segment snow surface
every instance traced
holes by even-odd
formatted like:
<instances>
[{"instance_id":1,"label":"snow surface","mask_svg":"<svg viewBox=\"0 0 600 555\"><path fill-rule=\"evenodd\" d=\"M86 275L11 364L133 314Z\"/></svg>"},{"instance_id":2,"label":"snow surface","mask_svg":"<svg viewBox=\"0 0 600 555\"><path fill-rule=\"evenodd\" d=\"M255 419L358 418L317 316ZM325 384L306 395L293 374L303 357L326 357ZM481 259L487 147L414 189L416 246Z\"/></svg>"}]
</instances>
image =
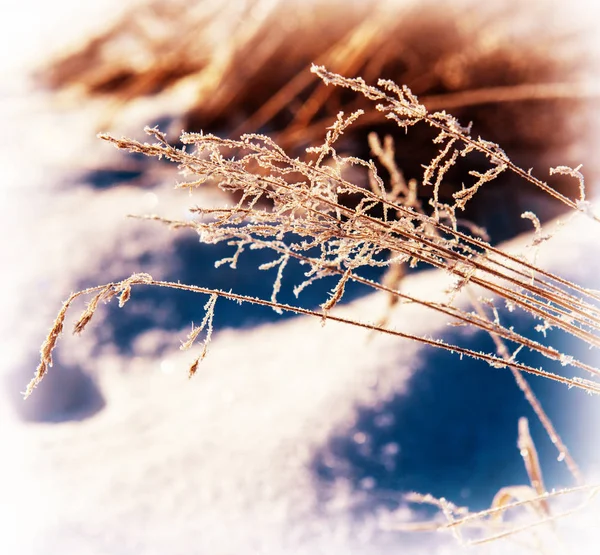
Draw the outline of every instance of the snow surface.
<instances>
[{"instance_id":1,"label":"snow surface","mask_svg":"<svg viewBox=\"0 0 600 555\"><path fill-rule=\"evenodd\" d=\"M280 319L270 311L254 311L218 300L216 317L217 333L196 378L188 382L185 371L193 354L177 351L191 320L200 321L204 297L136 291L124 309L105 308L80 338L65 336L50 374L26 404L19 397L37 363L37 351L61 303L71 290L144 271L161 277L244 290L268 281L253 259L233 276L225 269L217 273L209 262L223 254L200 246L192 235L177 236L157 225L125 218L127 214L153 212L181 218L192 201L171 189L175 177L161 167L155 182L144 188L103 186L112 177L97 171L101 164L123 159L112 148L97 141L98 105L73 109L29 88L13 58L8 65L16 79L2 85L0 115L4 124L1 153L0 233L4 263L0 301L5 317L0 321L0 366L1 518L0 553L23 555L247 553L301 554L450 553L459 549L449 536L388 532L380 524L388 518L415 520L424 515L402 502L404 491L430 492L476 508L486 507L499 487L528 481L516 447L517 418L528 415L550 488L571 485L567 475L506 370L497 370L392 338L372 337L359 330L306 318ZM538 380L531 381L591 481L599 476L600 457L598 442L598 399ZM597 226L580 216L567 224L539 256L545 267L588 286L599 288L600 252ZM458 339L469 346L491 350L488 337L447 328L443 319L412 304L398 309L393 326L412 333ZM73 26L71 17L91 22L77 2L38 15L38 29L51 29L59 36ZM424 271L406 278L405 291L425 298L441 294L448 284L446 275ZM567 526L566 537L580 553L598 541L587 510ZM373 320L381 314L386 299L354 292L355 300L340 309L345 314ZM209 206L218 201L218 193L210 192L193 199ZM325 289L317 289L305 299L310 306L322 300ZM22 29L33 22L22 2ZM509 246L522 253L527 237ZM501 543L491 547L501 552L514 546ZM27 57L39 56L39 44ZM16 41L16 19L10 40ZM527 325L516 317L515 327ZM291 275L283 285L294 285Z\"/></svg>"}]
</instances>

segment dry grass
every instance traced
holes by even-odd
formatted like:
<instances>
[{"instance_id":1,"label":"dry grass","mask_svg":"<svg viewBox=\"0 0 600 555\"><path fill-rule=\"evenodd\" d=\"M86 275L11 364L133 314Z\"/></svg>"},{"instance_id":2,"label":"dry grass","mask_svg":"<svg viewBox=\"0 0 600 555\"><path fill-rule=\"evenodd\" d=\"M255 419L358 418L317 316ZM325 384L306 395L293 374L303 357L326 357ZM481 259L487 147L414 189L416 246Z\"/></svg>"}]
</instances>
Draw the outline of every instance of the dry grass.
<instances>
[{"instance_id":1,"label":"dry grass","mask_svg":"<svg viewBox=\"0 0 600 555\"><path fill-rule=\"evenodd\" d=\"M110 100L99 127L114 128L139 97L160 99L181 90L162 115L174 120L168 132L201 130L234 137L250 132L266 133L292 156L301 155L306 147L322 141L322 131L341 110L349 114L361 109L366 113L343 137L339 150L365 159L370 157L367 134L394 135L397 163L407 181L422 179L421 160L435 157L434 133L425 126L416 126L409 138L403 134L362 96L326 86L309 70L313 62L341 75L361 76L369 82L382 78L407 85L429 111L449 110L464 123L473 122L472 133L502 145L509 158L523 168L584 164L588 180L596 174L597 164L587 137L592 127L586 109L600 91L589 71L591 55L572 34L554 25L552 12L544 5L504 2L480 8L465 0L458 2L356 2L312 0L304 3L250 0L176 2L149 1L136 4L119 23L40 72L40 81L55 88L74 90L85 97L103 97ZM481 226L490 223L486 207L495 202L515 203L518 180L505 173L468 205L465 217ZM446 202L476 160L465 168L460 158L441 185L441 194ZM559 176L552 185L570 198L577 193L573 181ZM518 216L507 222L514 234L527 228ZM427 187L417 190L426 209L432 192Z\"/></svg>"},{"instance_id":2,"label":"dry grass","mask_svg":"<svg viewBox=\"0 0 600 555\"><path fill-rule=\"evenodd\" d=\"M553 199L562 209L581 212L598 221L587 199L582 172L563 163L551 169L551 185L527 167L544 163L573 143L573 118L559 114L580 113L597 91L570 80L581 68L571 55L551 61L542 54L550 38L535 36L527 57L505 38L510 19L504 10L450 19L430 7L405 9L401 19L392 3L372 11L366 5L314 4L302 14L311 22L337 22L324 32L312 24L314 41L299 40L306 22L288 17L286 3L247 2L237 12L229 4L221 10L202 1L182 18L181 11L155 2L134 27L123 23L89 43L85 49L56 63L44 77L53 86L78 83L88 95L109 94L114 98L111 117L130 100L185 83L198 96L180 116L188 128L226 129L239 138L222 138L210 133L183 133L173 145L158 128L147 128L152 144L101 134L118 148L177 163L186 179L178 189L217 186L231 195L233 205L215 209L191 208L196 218L179 222L149 215L173 228L193 228L204 243L225 243L235 248L232 256L220 261L233 267L246 249L270 249L274 260L260 269L278 268L270 300L230 292L156 280L143 274L76 293L67 300L42 348L40 365L25 394L30 395L52 364L51 354L62 331L67 310L76 297L94 295L74 328L79 334L101 304L118 295L121 307L130 298L131 288L143 285L175 288L208 295L205 318L181 347L189 349L205 330L204 346L189 367L192 376L207 351L217 301L232 300L344 323L419 342L487 362L491 367L510 370L579 487L551 494L546 492L536 451L525 419L519 423L519 446L532 485L503 488L487 511L473 515L443 500L414 495L412 501L434 503L449 521L433 527L450 529L464 542L461 530L475 523L489 534L477 543L505 537L540 526L546 536L554 534L549 500L559 494L580 493L593 497L598 489L586 486L579 469L523 375L530 373L593 393L600 393L600 370L543 340L525 337L500 321L500 303L542 322L538 330L559 329L590 348L600 346L600 294L537 267L534 257L514 256L494 246L480 226L468 222L479 210L469 210L490 188L527 187ZM482 353L435 338L417 336L390 328L388 314L371 323L335 314L349 280L388 294L390 310L404 303L416 303L448 317L451 325L472 326L492 335L497 352ZM277 301L285 268L292 258L306 265L306 280L295 288L296 294L316 280L337 275L337 283L318 311ZM453 275L454 285L443 303L406 295L400 288L404 266L421 263ZM540 353L559 370L532 367L518 360L522 347ZM525 525L507 524L498 516L525 505L535 518ZM534 247L548 239L537 217L529 210L521 216L535 228ZM115 46L133 38L138 57L142 43L147 61L140 63ZM379 283L363 277L367 266L387 269ZM231 40L224 45L216 39L227 14ZM160 20L178 24L178 37L160 32ZM277 21L286 21L286 33L261 33ZM465 309L456 302L457 294L465 292L472 304ZM566 366L583 373L585 377L564 375ZM464 124L444 109L455 108ZM334 17L343 8L348 18ZM366 80L341 76L362 74ZM556 110L564 102L572 109ZM326 141L318 144L326 127Z\"/></svg>"},{"instance_id":3,"label":"dry grass","mask_svg":"<svg viewBox=\"0 0 600 555\"><path fill-rule=\"evenodd\" d=\"M558 328L590 346L600 344L600 295L552 274L519 257L504 252L462 228L456 215L484 185L509 171L573 209L591 214L580 172L562 167L556 170L570 174L579 183L580 198L570 199L510 161L498 145L472 135L446 112L429 112L408 89L385 80L371 87L361 79L348 79L316 66L312 69L328 84L347 88L375 103L377 109L406 130L423 121L437 131L438 155L426 165L422 185L433 187L433 215L425 215L412 187L403 181L401 172L394 164L390 142L385 147L373 136L371 143L391 176L392 187L387 187L373 161L338 155L335 143L363 113L357 112L347 117L341 113L329 129L323 146L308 148L305 159L292 158L268 137L250 133L236 140L185 132L180 138L183 148L172 147L158 129L146 129L156 140L152 144L100 135L119 148L176 162L187 179L176 187L189 190L213 182L226 192L237 192L241 198L234 206L215 209L192 208L198 219L191 221L169 221L153 217L174 227L190 227L197 231L203 243L225 242L235 248L234 255L221 261L233 267L246 248L272 249L275 259L260 269L279 268L270 301L218 290L157 281L144 274L72 295L63 307L43 347L41 363L27 390L28 396L45 375L69 305L78 296L96 293L74 327L79 334L89 322L100 303L117 296L122 307L129 298L132 286L149 285L176 288L210 295L201 327L193 328L184 347L188 349L206 327L208 331L201 354L191 363L190 376L196 372L210 338L216 301L220 298L265 305L273 308L345 323L412 340L488 362L493 368L510 368L550 434L577 482L582 480L576 465L522 376L523 371L599 394L600 384L595 380L566 376L517 362L522 346L597 378L600 371L551 345L528 338L501 324L494 301L484 295L490 295L543 321L543 327ZM435 339L399 332L386 326L386 319L376 324L348 319L331 313L344 294L345 285L350 279L391 295L391 307L399 302L414 302L448 316L454 324L474 326L491 334L497 345L497 354L482 353ZM361 277L361 270L368 266L391 267L422 262L449 273L457 279L447 301L439 303L403 294L399 289ZM306 265L306 281L296 286L296 293L316 280L337 274L339 280L319 312L276 301L286 263L294 257ZM475 152L485 156L490 167L484 172L470 171L471 182L454 193L452 205L440 201L438 190L444 176L459 157L466 158ZM522 425L520 439L534 491L539 494L543 488L535 448ZM368 190L347 180L343 175L349 166L363 170L372 188ZM454 305L454 296L468 288L474 309L465 310ZM340 195L352 195L357 200L351 207L340 203ZM532 214L525 215L533 219L539 234L541 226ZM535 498L541 508L546 503Z\"/></svg>"}]
</instances>

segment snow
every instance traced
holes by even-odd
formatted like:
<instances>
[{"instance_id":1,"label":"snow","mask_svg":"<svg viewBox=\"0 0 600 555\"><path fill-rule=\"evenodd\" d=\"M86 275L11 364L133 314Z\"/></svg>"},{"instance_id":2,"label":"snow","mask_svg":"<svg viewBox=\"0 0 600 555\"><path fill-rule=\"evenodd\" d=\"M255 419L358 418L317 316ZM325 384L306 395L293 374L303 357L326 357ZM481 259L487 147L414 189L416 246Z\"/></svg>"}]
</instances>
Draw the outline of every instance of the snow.
<instances>
[{"instance_id":1,"label":"snow","mask_svg":"<svg viewBox=\"0 0 600 555\"><path fill-rule=\"evenodd\" d=\"M215 318L218 328L207 358L192 381L185 374L194 354L176 349L192 325L180 308L200 313L206 298L162 297L135 290L126 308L102 310L80 338L65 337L49 376L25 404L19 396L35 368L38 349L64 297L78 288L146 270L157 278L188 274L198 281L224 279L197 256L220 257L213 250L195 251L195 238L180 240L156 224L125 218L130 213L160 212L164 216L182 217L191 199L172 190L173 176L165 173L150 187L93 188L91 168L118 155L96 138L94 106L74 110L51 103L44 93L31 91L23 80L19 86L3 84L0 116L12 133L2 137L0 232L4 262L0 300L5 318L1 321L0 378L0 438L4 455L0 464L1 518L0 553L23 555L246 553L308 554L433 553L451 553L458 549L450 536L396 533L383 530L382 521L390 516L405 521L423 516L401 502L402 491L417 489L483 508L500 486L527 482L516 445L517 420L527 409L508 373L421 348L416 344L388 337L370 337L365 331L302 317L285 319L218 301ZM598 399L534 380L543 399L591 479L599 477L600 449L592 439L598 432ZM547 268L586 285L599 288L600 256L597 226L580 215L561 228L550 243L541 245L538 262ZM20 19L5 25L5 41L18 41L18 30L28 25L32 40L22 58L5 60L6 67L15 73L36 58L48 35L76 27L81 34L98 22L80 2L63 2L40 14L46 3L20 2ZM393 322L397 330L430 336L448 333L444 320L413 304L399 308ZM448 277L435 271L410 275L403 286L408 293L433 299L448 287ZM555 463L556 451L532 424L550 487L570 485L562 464ZM384 297L360 297L340 309L342 314L374 320L384 311ZM567 528L566 537L580 553L598 539L588 521L589 509ZM454 328L449 336L489 350L488 337ZM265 280L265 274L244 270L231 283L242 288ZM94 3L96 12L114 16L114 1ZM209 206L220 199L211 191L193 200ZM507 247L522 253L532 237L523 237Z\"/></svg>"}]
</instances>

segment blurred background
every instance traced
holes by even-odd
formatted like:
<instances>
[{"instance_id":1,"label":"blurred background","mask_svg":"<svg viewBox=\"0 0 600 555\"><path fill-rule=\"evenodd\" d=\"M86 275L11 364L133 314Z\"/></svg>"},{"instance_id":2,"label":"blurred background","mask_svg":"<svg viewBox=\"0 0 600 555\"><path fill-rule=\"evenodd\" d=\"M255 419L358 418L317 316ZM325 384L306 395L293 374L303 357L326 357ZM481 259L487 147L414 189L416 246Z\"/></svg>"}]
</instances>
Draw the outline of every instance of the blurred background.
<instances>
[{"instance_id":1,"label":"blurred background","mask_svg":"<svg viewBox=\"0 0 600 555\"><path fill-rule=\"evenodd\" d=\"M236 137L248 131L269 134L294 157L321 140L339 111L367 110L338 146L341 152L369 159L368 132L394 136L398 164L406 179L421 180L422 168L436 153L431 129L416 127L405 135L355 95L324 86L308 69L313 61L343 75L390 79L408 86L430 110L449 110L464 124L472 122L472 134L499 143L514 162L546 180L549 166L583 164L589 195L594 197L599 169L596 155L599 93L596 10L586 2L500 2L381 0L116 1L43 3L30 0L7 4L1 30L0 115L3 125L0 154L0 218L3 259L0 434L3 441L1 551L9 554L318 553L446 552L456 547L448 536L387 531L385 523L419 520L431 514L404 501L406 491L430 493L479 510L488 506L499 488L529 481L516 446L518 417L528 416L549 488L574 484L508 372L402 342L300 318L281 318L272 311L217 302L215 339L198 375L188 383L186 371L193 357L176 349L192 324L201 321L206 299L179 292L135 290L127 307L105 306L80 338L65 334L49 376L25 403L20 396L38 364L38 350L64 299L75 290L142 272L164 279L269 297L273 275L256 270L270 255L257 250L242 257L237 271L213 267L229 250L199 243L196 234L126 217L131 213L189 219L188 207L232 202L215 187L188 195L173 189L180 175L167 163L121 153L96 138L98 131L144 139L143 127L158 125L175 144L182 129ZM492 242L512 241L510 249L523 252L531 224L520 215L533 209L544 222L561 215L561 206L517 180L505 176L483 187L463 216L488 230ZM598 399L539 380L531 383L588 479L598 474ZM599 252L595 227L577 220L540 256L546 267L584 285L598 288ZM407 305L393 316L396 329L440 337L477 350L493 351L489 336L446 328L445 320ZM291 289L302 280L302 269L292 265L284 277L281 300L317 308L334 283L316 283L295 300ZM348 291L342 310L355 317L374 320L387 301L356 286ZM426 297L445 290L448 277L429 271L409 274L403 290ZM462 176L485 160L458 163L441 190L446 199L461 185ZM557 333L553 342L597 366L597 355L570 345ZM502 313L502 320L531 335L534 324L516 314ZM579 194L571 179L556 177L551 184L573 198ZM585 526L576 532L582 542L595 531ZM526 355L524 361L536 367L549 362ZM418 189L426 207L432 191Z\"/></svg>"}]
</instances>

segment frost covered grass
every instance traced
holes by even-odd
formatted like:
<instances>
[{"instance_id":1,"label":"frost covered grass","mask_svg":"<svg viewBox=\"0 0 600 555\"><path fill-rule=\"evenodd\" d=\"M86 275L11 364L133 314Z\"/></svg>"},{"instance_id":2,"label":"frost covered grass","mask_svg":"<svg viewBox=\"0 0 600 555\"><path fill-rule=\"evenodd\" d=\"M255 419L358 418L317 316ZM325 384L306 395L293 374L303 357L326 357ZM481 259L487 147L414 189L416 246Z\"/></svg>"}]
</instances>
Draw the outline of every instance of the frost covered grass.
<instances>
[{"instance_id":1,"label":"frost covered grass","mask_svg":"<svg viewBox=\"0 0 600 555\"><path fill-rule=\"evenodd\" d=\"M446 500L420 495L408 496L407 501L434 504L448 521L426 526L455 532L462 543L482 543L506 537L519 541L523 531L535 537L539 528L542 543L554 542L553 521L563 513L553 508L554 498L568 494L593 497L597 490L586 483L578 466L524 376L528 372L590 393L598 393L597 368L573 352L554 346L549 332L560 330L581 344L598 347L599 293L542 268L536 261L537 250L551 237L530 209L521 215L535 230L526 254L514 254L490 242L484 229L462 218L472 204L491 187L510 176L509 184L539 190L564 208L598 221L586 196L580 167L554 166L549 182L518 164L497 143L473 133L472 128L445 112L444 96L423 101L408 88L383 79L375 86L316 65L311 72L299 72L300 91L312 77L322 81L303 101L321 107L313 113L271 138L268 134L246 133L237 138L224 138L208 133L183 133L178 144L170 144L165 133L156 127L146 129L155 142L147 143L105 134L101 137L126 150L176 163L186 179L177 188L191 191L217 185L230 199L218 207L191 206L191 216L184 219L148 216L173 228L195 231L203 243L228 245L233 252L217 264L235 267L248 250L270 251L274 257L259 269L274 272L272 295L260 298L223 289L156 279L144 273L83 290L68 298L42 348L41 362L26 394L30 394L52 365L52 352L64 328L67 311L78 297L90 297L86 308L74 327L80 333L100 306L114 298L123 307L136 289L153 286L199 293L206 297L205 315L181 346L186 350L203 338L203 344L189 362L190 375L199 372L222 304L227 300L260 305L315 318L330 327L335 321L392 338L401 338L487 362L496 371L510 371L580 489L547 492L526 420L519 421L519 447L531 484L500 489L489 511L472 514ZM378 118L397 126L409 136L429 129L433 156L415 159L421 174L407 178L402 163L403 147L380 131L368 134L368 156L349 154L344 140L357 128L365 130ZM495 351L482 352L465 345L393 325L395 313L405 311L412 305L446 320L449 325L485 331L493 340ZM510 86L501 90L488 86L482 100L461 92L445 99L457 107L491 101L510 102L517 98L579 96L575 88ZM439 298L425 290L413 295L403 290L405 268L424 265L442 270L453 282ZM127 98L136 93L147 94L158 83L180 76L155 74L121 79L100 72L92 76L99 92L114 85ZM341 304L350 283L358 283L385 296L389 304L358 315L344 311ZM318 308L301 305L301 292L323 278L333 282L330 294ZM292 262L301 263L305 276L293 287L299 303L279 302ZM333 90L360 100L348 103L355 109L332 116L319 111L328 105ZM530 318L538 333L531 338L504 321L504 309ZM252 122L275 123L282 98L265 99L266 110L254 112ZM530 522L504 520L505 513L526 507ZM526 352L538 352L547 363L536 367L520 357ZM204 65L183 71L205 80ZM297 142L289 141L303 129L307 130ZM323 144L314 139L326 132ZM553 186L555 178L562 178L560 187ZM286 103L295 95L287 90ZM393 521L388 527L403 527ZM540 543L531 548L543 551Z\"/></svg>"},{"instance_id":2,"label":"frost covered grass","mask_svg":"<svg viewBox=\"0 0 600 555\"><path fill-rule=\"evenodd\" d=\"M480 230L462 222L458 215L481 188L505 172L511 172L565 205L598 221L585 197L584 179L578 168L558 167L550 171L569 175L578 182L579 198L571 199L554 190L550 185L514 164L497 144L470 135L470 130L445 112L429 112L408 89L385 80L371 87L361 79L347 79L318 66L312 69L328 84L349 89L377 104L375 108L406 130L421 123L436 129L439 152L425 167L422 185L432 187L431 213L427 215L416 194L416 182L406 183L394 161L393 143L370 136L373 154L387 173L384 179L374 161L339 155L335 143L362 114L362 110L348 116L341 113L329 129L323 146L307 148L306 159L291 158L275 143L265 135L248 134L238 140L187 132L180 137L183 148L172 147L157 128L146 130L157 141L152 144L100 135L122 149L176 162L186 179L176 187L191 190L211 182L238 200L234 205L215 208L192 207L195 219L178 221L152 216L174 228L192 228L206 244L225 242L234 249L233 255L218 262L234 268L245 249L270 249L276 258L259 269L277 269L270 300L217 289L156 280L146 274L135 274L123 281L90 288L72 295L65 303L42 349L40 366L25 395L30 395L52 365L52 352L63 329L66 314L76 297L94 294L74 328L80 334L101 304L118 297L121 308L129 301L133 287L146 285L179 289L208 295L203 321L193 329L181 347L188 350L204 331L204 345L189 367L190 376L195 374L208 349L216 303L221 299L269 306L278 312L287 311L356 326L479 359L498 369L509 369L558 450L559 460L564 460L577 483L583 482L579 469L523 375L527 372L593 393L600 393L600 384L590 379L526 365L518 357L522 347L539 353L563 367L573 367L597 378L600 370L540 339L527 338L501 322L496 304L500 300L511 310L520 310L542 323L536 327L542 336L549 329L559 329L591 347L598 347L600 294L540 268L525 257L512 255L489 244ZM447 316L451 325L470 326L486 331L494 339L496 353L484 353L438 339L395 330L388 326L389 311L411 302ZM500 491L490 512L480 513L482 518L526 503L539 509L542 518L551 518L536 452L524 419L520 426L520 446L532 486ZM317 280L337 275L337 283L318 311L277 301L287 262L294 257L306 267L305 280L295 286L295 295ZM401 266L423 263L449 273L455 280L442 303L406 295L401 290ZM389 295L388 311L377 320L357 320L338 315L334 309L343 298L346 284L350 279ZM471 181L453 194L451 203L444 203L438 194L442 181L459 157L463 159L475 153L485 156L489 166L486 171L469 171ZM533 250L547 239L536 216L529 211L522 216L534 222ZM344 173L351 167L364 171L368 189L347 180ZM368 266L387 270L379 282L360 274ZM466 309L456 304L454 300L465 289L472 305ZM447 503L442 508L455 527L454 509ZM352 203L340 201L343 196L352 198ZM459 524L474 520L471 514Z\"/></svg>"}]
</instances>

